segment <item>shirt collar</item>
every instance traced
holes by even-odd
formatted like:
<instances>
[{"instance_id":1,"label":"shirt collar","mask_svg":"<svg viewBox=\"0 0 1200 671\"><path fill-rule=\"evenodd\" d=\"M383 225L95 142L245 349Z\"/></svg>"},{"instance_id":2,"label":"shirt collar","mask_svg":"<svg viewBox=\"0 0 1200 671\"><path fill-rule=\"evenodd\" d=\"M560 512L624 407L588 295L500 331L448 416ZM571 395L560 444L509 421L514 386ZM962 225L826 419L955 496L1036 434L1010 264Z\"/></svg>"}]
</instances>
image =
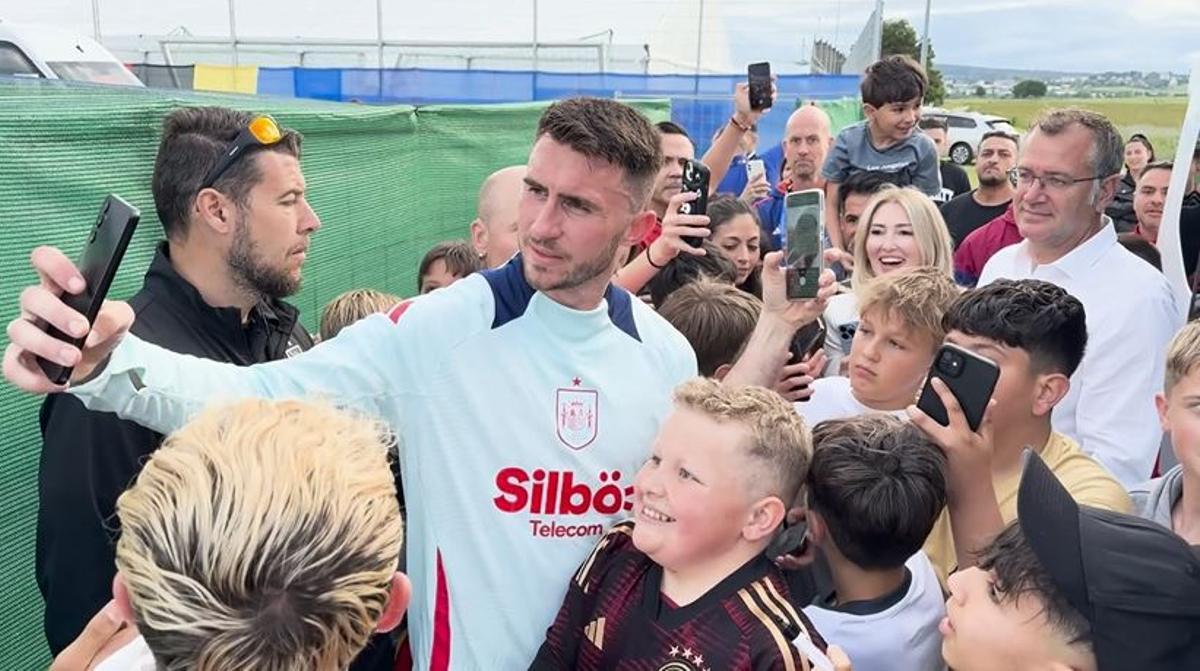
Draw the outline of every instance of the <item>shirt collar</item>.
<instances>
[{"instance_id":1,"label":"shirt collar","mask_svg":"<svg viewBox=\"0 0 1200 671\"><path fill-rule=\"evenodd\" d=\"M1114 245L1118 243L1117 233L1110 217L1103 215L1100 230L1088 239L1066 254L1055 261L1044 264L1036 264L1029 255L1028 241L1024 242L1023 255L1031 268L1043 266L1055 268L1071 278L1080 278L1099 261L1104 254Z\"/></svg>"}]
</instances>

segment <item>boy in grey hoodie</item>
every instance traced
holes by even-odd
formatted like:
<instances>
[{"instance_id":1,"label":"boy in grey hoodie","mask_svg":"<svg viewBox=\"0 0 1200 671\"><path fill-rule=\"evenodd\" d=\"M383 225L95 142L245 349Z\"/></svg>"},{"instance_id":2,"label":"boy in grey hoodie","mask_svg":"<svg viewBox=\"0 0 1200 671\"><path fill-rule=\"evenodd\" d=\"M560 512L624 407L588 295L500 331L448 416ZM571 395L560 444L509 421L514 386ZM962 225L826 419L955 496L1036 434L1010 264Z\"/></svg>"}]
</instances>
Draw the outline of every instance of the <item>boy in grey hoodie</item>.
<instances>
[{"instance_id":1,"label":"boy in grey hoodie","mask_svg":"<svg viewBox=\"0 0 1200 671\"><path fill-rule=\"evenodd\" d=\"M1180 463L1162 476L1131 489L1135 512L1172 530L1191 545L1200 545L1200 320L1184 326L1171 341L1168 351L1163 392L1156 395L1155 400L1163 430L1170 434L1173 449Z\"/></svg>"}]
</instances>

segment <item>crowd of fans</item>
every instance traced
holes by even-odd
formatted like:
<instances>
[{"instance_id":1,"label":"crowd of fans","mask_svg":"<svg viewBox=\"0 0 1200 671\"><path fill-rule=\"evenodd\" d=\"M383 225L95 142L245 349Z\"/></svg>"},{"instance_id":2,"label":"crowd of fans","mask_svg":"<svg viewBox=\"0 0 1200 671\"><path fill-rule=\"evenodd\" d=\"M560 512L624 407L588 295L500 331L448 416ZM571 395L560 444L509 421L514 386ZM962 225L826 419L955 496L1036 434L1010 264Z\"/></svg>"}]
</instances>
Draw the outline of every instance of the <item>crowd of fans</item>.
<instances>
[{"instance_id":1,"label":"crowd of fans","mask_svg":"<svg viewBox=\"0 0 1200 671\"><path fill-rule=\"evenodd\" d=\"M859 669L1200 669L1200 323L1187 324L1157 255L1171 171L1188 170L1180 239L1190 274L1200 251L1200 148L1187 168L1157 161L1144 135L1123 140L1106 117L1074 108L1045 111L1022 136L989 131L976 149L976 189L959 167L942 162L946 124L920 116L928 80L918 64L898 55L870 66L862 82L864 121L833 134L827 114L810 104L790 113L778 163L752 174L759 117L743 84L734 93L734 113L703 157L713 184L706 213L691 213L681 177L696 148L683 127L647 120L617 101L577 98L553 103L541 118L527 164L499 169L483 182L468 239L437 244L420 262L417 287L366 287L335 298L321 314L319 339L310 338L285 298L297 292L317 217L305 200L300 137L291 131L214 170L252 116L222 108L177 109L164 122L152 194L166 233L139 293L127 302L109 302L90 325L60 299L83 288L77 268L53 247L32 252L40 283L23 291L3 369L11 385L44 394L36 569L56 669ZM817 299L788 300L782 266L786 193L813 188L826 192L825 264ZM947 385L927 373L945 343L990 359L1000 375L976 429ZM946 408L945 425L913 405L927 383ZM51 384L36 357L75 367L69 387ZM44 323L88 340L78 349L44 333Z\"/></svg>"}]
</instances>

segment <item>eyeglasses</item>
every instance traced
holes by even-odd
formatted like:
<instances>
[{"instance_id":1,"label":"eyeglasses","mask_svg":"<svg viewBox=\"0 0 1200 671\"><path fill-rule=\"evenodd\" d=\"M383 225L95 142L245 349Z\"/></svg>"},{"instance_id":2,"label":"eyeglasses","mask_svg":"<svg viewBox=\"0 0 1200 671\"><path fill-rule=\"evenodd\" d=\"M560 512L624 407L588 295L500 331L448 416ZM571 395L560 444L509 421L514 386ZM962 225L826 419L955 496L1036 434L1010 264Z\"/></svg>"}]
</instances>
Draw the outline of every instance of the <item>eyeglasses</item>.
<instances>
[{"instance_id":1,"label":"eyeglasses","mask_svg":"<svg viewBox=\"0 0 1200 671\"><path fill-rule=\"evenodd\" d=\"M1044 190L1063 191L1077 183L1093 181L1099 179L1104 179L1106 175L1096 175L1088 177L1076 178L1053 174L1039 176L1031 170L1016 168L1008 173L1016 180L1018 187L1031 188L1035 182L1039 182Z\"/></svg>"},{"instance_id":2,"label":"eyeglasses","mask_svg":"<svg viewBox=\"0 0 1200 671\"><path fill-rule=\"evenodd\" d=\"M207 175L201 185L201 190L212 187L215 183L247 149L258 146L271 146L281 141L283 136L278 124L270 116L259 116L252 119L246 127L242 129L236 137L223 152L221 159Z\"/></svg>"}]
</instances>

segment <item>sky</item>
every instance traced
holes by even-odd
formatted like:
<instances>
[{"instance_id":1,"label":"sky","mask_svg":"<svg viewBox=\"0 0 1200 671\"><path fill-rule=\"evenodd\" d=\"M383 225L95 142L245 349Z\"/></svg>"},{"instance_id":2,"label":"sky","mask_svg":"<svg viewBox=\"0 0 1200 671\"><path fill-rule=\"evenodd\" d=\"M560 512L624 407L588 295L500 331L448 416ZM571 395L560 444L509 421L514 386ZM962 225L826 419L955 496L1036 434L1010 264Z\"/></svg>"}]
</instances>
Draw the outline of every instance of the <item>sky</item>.
<instances>
[{"instance_id":1,"label":"sky","mask_svg":"<svg viewBox=\"0 0 1200 671\"><path fill-rule=\"evenodd\" d=\"M1200 57L1200 0L932 0L931 40L939 62L968 65L1089 72L1111 70L1189 71L1192 60ZM799 61L816 35L847 49L861 29L875 2L870 0L704 0L706 18L702 36L707 65L725 66L739 72L746 61L767 60L781 64ZM617 44L655 43L657 54L693 60L700 0L537 0L539 40L571 40L610 29ZM534 0L382 0L384 35L394 39L485 41L530 41L532 33ZM237 0L235 20L239 36L375 39L377 0ZM229 34L228 0L98 0L102 35L164 34L183 25L194 35L220 36ZM92 35L92 0L0 0L0 19L54 24ZM885 17L910 19L920 33L925 0L892 0L885 3Z\"/></svg>"}]
</instances>

